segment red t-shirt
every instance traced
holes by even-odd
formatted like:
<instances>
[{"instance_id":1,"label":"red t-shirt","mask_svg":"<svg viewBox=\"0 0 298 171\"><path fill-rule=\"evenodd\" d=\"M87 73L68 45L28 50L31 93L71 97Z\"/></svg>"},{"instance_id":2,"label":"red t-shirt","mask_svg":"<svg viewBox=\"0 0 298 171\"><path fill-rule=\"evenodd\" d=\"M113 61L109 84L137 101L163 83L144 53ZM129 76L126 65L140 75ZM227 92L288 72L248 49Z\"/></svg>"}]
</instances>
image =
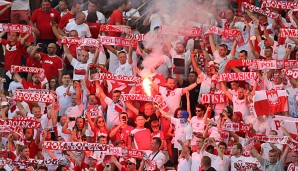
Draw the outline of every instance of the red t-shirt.
<instances>
[{"instance_id":1,"label":"red t-shirt","mask_svg":"<svg viewBox=\"0 0 298 171\"><path fill-rule=\"evenodd\" d=\"M141 129L139 129L135 128L138 130L134 135L134 140L136 144L134 145L136 145L138 150L150 150L151 140L151 134L150 129L145 128Z\"/></svg>"},{"instance_id":2,"label":"red t-shirt","mask_svg":"<svg viewBox=\"0 0 298 171\"><path fill-rule=\"evenodd\" d=\"M30 59L30 56L27 52L27 50L28 46L23 46L22 51L22 56L27 60L29 57ZM34 43L34 38L33 34L30 34L30 35L26 42L33 43ZM26 36L26 34L20 34L21 39L22 38Z\"/></svg>"},{"instance_id":3,"label":"red t-shirt","mask_svg":"<svg viewBox=\"0 0 298 171\"><path fill-rule=\"evenodd\" d=\"M64 29L69 22L69 20L74 19L75 16L70 13L66 13L68 14L63 15L58 25L58 28L62 29L60 30Z\"/></svg>"},{"instance_id":4,"label":"red t-shirt","mask_svg":"<svg viewBox=\"0 0 298 171\"><path fill-rule=\"evenodd\" d=\"M73 171L81 171L85 169L89 169L90 165L89 167L89 164L87 164L83 162L82 161L81 166L78 165L73 168ZM104 170L104 166L103 168L102 164L98 164L96 167L96 170L99 171L103 171Z\"/></svg>"},{"instance_id":5,"label":"red t-shirt","mask_svg":"<svg viewBox=\"0 0 298 171\"><path fill-rule=\"evenodd\" d=\"M35 157L38 153L38 147L34 140L30 141L29 142L25 140L24 143L24 145L29 147L30 153L29 158L35 158Z\"/></svg>"},{"instance_id":6,"label":"red t-shirt","mask_svg":"<svg viewBox=\"0 0 298 171\"><path fill-rule=\"evenodd\" d=\"M57 56L50 57L46 54L41 52L38 54L40 54L42 62L42 67L45 71L45 75L48 80L49 80L54 77L58 77L58 70L62 70L63 68L62 63L62 59Z\"/></svg>"},{"instance_id":7,"label":"red t-shirt","mask_svg":"<svg viewBox=\"0 0 298 171\"><path fill-rule=\"evenodd\" d=\"M10 14L11 8L7 9L2 15L1 14L0 21L10 20ZM8 5L3 5L5 6L0 6L0 11L6 7ZM13 0L7 0L6 1L10 2Z\"/></svg>"},{"instance_id":8,"label":"red t-shirt","mask_svg":"<svg viewBox=\"0 0 298 171\"><path fill-rule=\"evenodd\" d=\"M2 38L1 44L5 46L5 64L4 68L5 70L9 70L11 69L11 65L16 65L20 66L21 64L21 60L22 50L23 46L20 41L17 41L15 45L11 45L11 42L7 40L3 39Z\"/></svg>"},{"instance_id":9,"label":"red t-shirt","mask_svg":"<svg viewBox=\"0 0 298 171\"><path fill-rule=\"evenodd\" d=\"M29 57L30 58L27 58L26 62L26 66L29 67L33 67L42 68L42 65L40 60Z\"/></svg>"},{"instance_id":10,"label":"red t-shirt","mask_svg":"<svg viewBox=\"0 0 298 171\"><path fill-rule=\"evenodd\" d=\"M113 138L112 136L111 139L111 140L115 141L124 140L125 142L125 144L127 144L130 137L130 133L134 128L128 125L126 126L122 129L119 129ZM116 125L114 126L113 126L112 130L116 128L118 126Z\"/></svg>"},{"instance_id":11,"label":"red t-shirt","mask_svg":"<svg viewBox=\"0 0 298 171\"><path fill-rule=\"evenodd\" d=\"M100 32L100 28L101 24L99 23L88 23L89 28L91 33L91 37L97 39Z\"/></svg>"},{"instance_id":12,"label":"red t-shirt","mask_svg":"<svg viewBox=\"0 0 298 171\"><path fill-rule=\"evenodd\" d=\"M124 21L123 20L123 16L122 12L118 9L116 9L116 11L115 9L110 17L110 19L108 24L111 25L116 25L116 22L120 23L120 25L123 25ZM119 32L108 32L108 36L116 37L120 37L121 35L121 33Z\"/></svg>"},{"instance_id":13,"label":"red t-shirt","mask_svg":"<svg viewBox=\"0 0 298 171\"><path fill-rule=\"evenodd\" d=\"M35 85L33 85L33 82L29 82L24 80L21 81L23 82L21 82L25 90L26 89L41 89L41 84Z\"/></svg>"},{"instance_id":14,"label":"red t-shirt","mask_svg":"<svg viewBox=\"0 0 298 171\"><path fill-rule=\"evenodd\" d=\"M52 12L54 15L54 19L56 23L59 23L61 18L60 15L60 13L56 10L52 8L51 8L49 12L45 12L40 8L41 9L36 9L33 13L30 19L33 23L36 23L36 28L40 31L40 35L36 38L39 39L56 39L56 38L52 30L51 20L51 16Z\"/></svg>"}]
</instances>

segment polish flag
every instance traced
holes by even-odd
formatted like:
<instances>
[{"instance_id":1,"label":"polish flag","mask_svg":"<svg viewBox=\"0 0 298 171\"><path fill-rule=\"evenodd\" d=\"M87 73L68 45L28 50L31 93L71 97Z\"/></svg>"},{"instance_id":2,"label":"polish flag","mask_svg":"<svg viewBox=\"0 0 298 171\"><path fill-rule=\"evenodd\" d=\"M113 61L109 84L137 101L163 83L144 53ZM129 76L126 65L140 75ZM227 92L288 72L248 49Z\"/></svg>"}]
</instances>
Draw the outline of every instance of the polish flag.
<instances>
[{"instance_id":1,"label":"polish flag","mask_svg":"<svg viewBox=\"0 0 298 171\"><path fill-rule=\"evenodd\" d=\"M279 90L271 89L273 90L265 91L256 91L255 94L253 98L253 108L252 110L256 118L263 115L266 115L275 114L275 113L288 111L288 101L287 97L288 95L286 91L287 90Z\"/></svg>"},{"instance_id":2,"label":"polish flag","mask_svg":"<svg viewBox=\"0 0 298 171\"><path fill-rule=\"evenodd\" d=\"M273 117L271 121L269 118L270 125L272 129L278 132L278 135L282 136L283 134L281 129L280 129L282 125L285 128L294 140L298 140L297 138L298 132L298 118L289 117L285 116L275 115L274 118Z\"/></svg>"}]
</instances>

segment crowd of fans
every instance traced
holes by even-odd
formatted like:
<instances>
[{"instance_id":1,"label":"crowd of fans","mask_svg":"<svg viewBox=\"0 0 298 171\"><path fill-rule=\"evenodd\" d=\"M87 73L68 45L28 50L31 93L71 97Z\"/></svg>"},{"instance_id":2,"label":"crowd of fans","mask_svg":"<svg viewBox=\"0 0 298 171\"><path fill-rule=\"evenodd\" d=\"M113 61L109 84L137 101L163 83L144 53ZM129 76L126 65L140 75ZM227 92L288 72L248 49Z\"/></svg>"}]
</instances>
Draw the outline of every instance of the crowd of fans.
<instances>
[{"instance_id":1,"label":"crowd of fans","mask_svg":"<svg viewBox=\"0 0 298 171\"><path fill-rule=\"evenodd\" d=\"M298 79L284 74L289 69L294 70L298 68L284 68L256 70L250 65L226 67L229 61L244 61L292 60L297 63L298 55L298 37L281 37L280 28L297 29L298 21L298 12L288 13L290 9L266 9L281 15L274 19L242 8L242 1L260 7L263 1L257 0L212 0L199 1L145 0L139 1L117 0L117 8L109 15L98 11L101 1L90 0L86 2L87 10L82 10L83 2L61 0L55 9L50 0L42 0L40 8L30 11L30 0L12 0L11 3L1 4L9 1L0 1L0 22L30 26L33 33L0 32L0 39L3 49L4 66L2 70L1 85L0 170L28 170L49 171L84 170L127 171L143 170L214 171L258 170L275 171L297 171L298 167L297 135L293 135L281 121L278 127L273 127L275 116L281 116L298 123ZM283 110L277 113L263 114L254 113L251 105L254 101L255 91L287 90L286 103ZM127 155L112 155L105 151L72 150L50 149L43 146L47 142L76 142L95 143L111 148L132 149L141 152L142 156L138 158ZM124 46L103 44L103 46L85 46L63 43L66 38L93 38L100 42L102 36L129 38L130 42ZM17 91L29 89L36 94L41 89L50 91L54 99L51 103L35 102L17 100ZM145 87L117 80L95 79L98 73L112 74L116 76L130 76L134 78L149 79L149 94ZM235 38L213 34L204 34L211 26L239 30L244 40L244 44L240 46ZM175 28L202 28L203 35L193 36L161 34L160 29L164 26ZM257 78L243 81L219 81L221 73L257 72ZM255 141L246 152L251 137L257 135L284 138L285 135L289 141L296 143L296 148L291 148L285 142ZM123 100L123 94L137 94L160 97L165 103L163 107L157 103L137 100ZM46 83L39 73L11 71L12 65L42 68ZM126 25L130 27L131 33L104 31L99 30L104 25ZM249 129L242 131L225 130L226 123L247 124ZM207 102L202 99L203 94L220 95L226 99L219 102L213 99ZM18 118L30 124L37 120L41 127L34 128L24 124L11 125ZM146 34L142 42L137 40L134 35ZM4 128L14 130L21 129L21 133L16 131L6 132ZM45 163L53 158L54 163ZM187 16L188 12L195 15ZM159 76L159 82L154 81ZM139 42L134 46L135 41Z\"/></svg>"}]
</instances>

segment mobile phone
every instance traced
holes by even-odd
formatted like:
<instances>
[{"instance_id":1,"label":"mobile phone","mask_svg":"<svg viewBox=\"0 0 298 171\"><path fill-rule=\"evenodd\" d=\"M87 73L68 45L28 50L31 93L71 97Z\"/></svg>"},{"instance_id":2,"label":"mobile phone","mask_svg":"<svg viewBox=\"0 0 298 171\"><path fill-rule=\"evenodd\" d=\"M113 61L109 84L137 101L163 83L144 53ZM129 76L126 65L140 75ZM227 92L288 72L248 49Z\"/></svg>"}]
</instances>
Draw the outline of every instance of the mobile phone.
<instances>
[{"instance_id":1,"label":"mobile phone","mask_svg":"<svg viewBox=\"0 0 298 171\"><path fill-rule=\"evenodd\" d=\"M202 48L200 44L201 41L199 40L194 40L194 49L202 50Z\"/></svg>"},{"instance_id":2,"label":"mobile phone","mask_svg":"<svg viewBox=\"0 0 298 171\"><path fill-rule=\"evenodd\" d=\"M122 116L121 118L123 121L127 121L127 117L126 116Z\"/></svg>"},{"instance_id":3,"label":"mobile phone","mask_svg":"<svg viewBox=\"0 0 298 171\"><path fill-rule=\"evenodd\" d=\"M217 123L212 123L213 128L214 127L217 127Z\"/></svg>"}]
</instances>

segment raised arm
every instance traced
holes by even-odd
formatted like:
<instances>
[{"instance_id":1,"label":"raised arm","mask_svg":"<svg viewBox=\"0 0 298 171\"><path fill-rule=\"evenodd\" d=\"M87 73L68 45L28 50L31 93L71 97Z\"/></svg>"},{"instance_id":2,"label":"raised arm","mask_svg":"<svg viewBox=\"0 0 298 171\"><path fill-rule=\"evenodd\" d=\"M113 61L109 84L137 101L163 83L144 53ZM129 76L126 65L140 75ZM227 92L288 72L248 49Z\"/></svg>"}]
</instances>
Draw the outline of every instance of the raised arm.
<instances>
[{"instance_id":1,"label":"raised arm","mask_svg":"<svg viewBox=\"0 0 298 171\"><path fill-rule=\"evenodd\" d=\"M238 41L234 40L232 48L230 53L233 58L235 57L235 54L237 46L237 42Z\"/></svg>"},{"instance_id":2,"label":"raised arm","mask_svg":"<svg viewBox=\"0 0 298 171\"><path fill-rule=\"evenodd\" d=\"M24 45L25 45L26 42L30 36L29 32L28 34L25 35L21 40L21 44Z\"/></svg>"},{"instance_id":3,"label":"raised arm","mask_svg":"<svg viewBox=\"0 0 298 171\"><path fill-rule=\"evenodd\" d=\"M27 116L27 112L28 113L24 108L20 101L16 101L17 106L23 116Z\"/></svg>"},{"instance_id":4,"label":"raised arm","mask_svg":"<svg viewBox=\"0 0 298 171\"><path fill-rule=\"evenodd\" d=\"M133 48L132 47L133 41L136 41L133 39L131 39L129 47L128 60L128 64L132 64L133 63L132 58Z\"/></svg>"},{"instance_id":5,"label":"raised arm","mask_svg":"<svg viewBox=\"0 0 298 171\"><path fill-rule=\"evenodd\" d=\"M251 155L256 158L257 158L257 159L261 164L261 161L264 159L262 157L255 148L256 147L252 147L251 151Z\"/></svg>"},{"instance_id":6,"label":"raised arm","mask_svg":"<svg viewBox=\"0 0 298 171\"><path fill-rule=\"evenodd\" d=\"M92 61L93 64L96 64L98 60L99 54L99 50L97 47L96 49L93 60ZM89 68L89 67L88 66L88 68Z\"/></svg>"},{"instance_id":7,"label":"raised arm","mask_svg":"<svg viewBox=\"0 0 298 171\"><path fill-rule=\"evenodd\" d=\"M40 54L37 53L37 51L40 47L41 43L37 43L36 45L31 52L30 57L40 60L41 58Z\"/></svg>"},{"instance_id":8,"label":"raised arm","mask_svg":"<svg viewBox=\"0 0 298 171\"><path fill-rule=\"evenodd\" d=\"M88 110L86 110L86 117L90 126L92 131L96 130L95 129L95 125L91 118L90 113L90 111Z\"/></svg>"},{"instance_id":9,"label":"raised arm","mask_svg":"<svg viewBox=\"0 0 298 171\"><path fill-rule=\"evenodd\" d=\"M117 56L118 54L117 55L117 50L110 45L104 45L105 48L113 53Z\"/></svg>"},{"instance_id":10,"label":"raised arm","mask_svg":"<svg viewBox=\"0 0 298 171\"><path fill-rule=\"evenodd\" d=\"M221 84L222 90L229 99L232 100L233 95L229 92L226 86L225 82L221 82Z\"/></svg>"},{"instance_id":11,"label":"raised arm","mask_svg":"<svg viewBox=\"0 0 298 171\"><path fill-rule=\"evenodd\" d=\"M196 61L195 57L195 53L192 52L190 56L191 56L192 66L193 66L195 71L196 71L198 75L200 75L202 71L199 67Z\"/></svg>"},{"instance_id":12,"label":"raised arm","mask_svg":"<svg viewBox=\"0 0 298 171\"><path fill-rule=\"evenodd\" d=\"M76 95L77 105L81 105L82 103L81 96L82 92L80 83L78 82L74 82L74 87L76 91Z\"/></svg>"},{"instance_id":13,"label":"raised arm","mask_svg":"<svg viewBox=\"0 0 298 171\"><path fill-rule=\"evenodd\" d=\"M189 160L190 159L190 155L188 151L189 151L185 144L180 140L177 140L177 141L182 147L182 153L185 157L186 160Z\"/></svg>"},{"instance_id":14,"label":"raised arm","mask_svg":"<svg viewBox=\"0 0 298 171\"><path fill-rule=\"evenodd\" d=\"M133 106L132 102L130 101L125 101L125 104L129 110L133 112L134 114L138 115L139 114L139 110Z\"/></svg>"},{"instance_id":15,"label":"raised arm","mask_svg":"<svg viewBox=\"0 0 298 171\"><path fill-rule=\"evenodd\" d=\"M192 116L190 104L190 96L189 98L190 94L189 92L186 92L187 108L187 112L189 113L188 119L190 120Z\"/></svg>"},{"instance_id":16,"label":"raised arm","mask_svg":"<svg viewBox=\"0 0 298 171\"><path fill-rule=\"evenodd\" d=\"M159 108L159 110L161 114L161 116L165 117L167 119L171 119L171 117L168 113L163 110Z\"/></svg>"},{"instance_id":17,"label":"raised arm","mask_svg":"<svg viewBox=\"0 0 298 171\"><path fill-rule=\"evenodd\" d=\"M213 54L216 50L216 48L213 36L211 35L213 34L209 34L210 47L211 47L212 52Z\"/></svg>"},{"instance_id":18,"label":"raised arm","mask_svg":"<svg viewBox=\"0 0 298 171\"><path fill-rule=\"evenodd\" d=\"M70 63L72 62L73 57L70 53L69 48L64 44L63 46L64 52Z\"/></svg>"}]
</instances>

